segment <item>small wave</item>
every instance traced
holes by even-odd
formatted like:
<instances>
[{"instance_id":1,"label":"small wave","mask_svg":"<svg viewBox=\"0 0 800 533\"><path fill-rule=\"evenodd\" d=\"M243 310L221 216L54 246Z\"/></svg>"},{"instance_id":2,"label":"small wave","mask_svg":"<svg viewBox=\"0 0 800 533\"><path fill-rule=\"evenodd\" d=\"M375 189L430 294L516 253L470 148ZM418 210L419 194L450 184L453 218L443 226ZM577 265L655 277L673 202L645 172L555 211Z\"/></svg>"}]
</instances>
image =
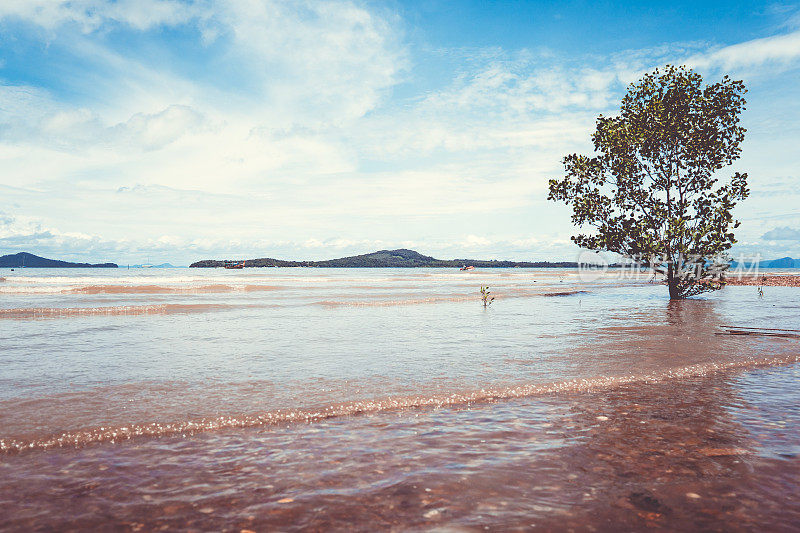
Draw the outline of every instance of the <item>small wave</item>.
<instances>
[{"instance_id":1,"label":"small wave","mask_svg":"<svg viewBox=\"0 0 800 533\"><path fill-rule=\"evenodd\" d=\"M456 302L474 300L475 296L443 296L439 297L417 298L366 301L360 300L324 300L315 303L318 305L329 307L382 307L439 303L444 302Z\"/></svg>"},{"instance_id":2,"label":"small wave","mask_svg":"<svg viewBox=\"0 0 800 533\"><path fill-rule=\"evenodd\" d=\"M78 447L96 443L116 443L140 437L188 436L198 433L226 429L260 427L288 423L310 423L333 418L407 409L452 407L560 393L576 393L610 389L625 385L638 383L647 384L705 376L725 372L796 363L800 361L800 354L780 357L753 359L720 363L703 363L639 376L633 375L575 379L547 384L531 384L495 389L481 389L472 392L426 396L414 396L345 402L320 408L280 410L249 416L224 416L166 423L134 424L116 427L102 427L68 432L40 439L25 440L12 438L0 439L0 453L11 454L31 450Z\"/></svg>"},{"instance_id":3,"label":"small wave","mask_svg":"<svg viewBox=\"0 0 800 533\"><path fill-rule=\"evenodd\" d=\"M404 298L376 300L323 300L314 303L327 307L379 307L442 303L449 302L479 301L479 293L471 294L454 294L421 298ZM589 294L587 290L580 290L553 292L542 292L536 289L524 288L500 289L492 294L499 300L515 298L554 297L581 294Z\"/></svg>"},{"instance_id":4,"label":"small wave","mask_svg":"<svg viewBox=\"0 0 800 533\"><path fill-rule=\"evenodd\" d=\"M105 315L132 315L155 314L164 314L201 312L224 309L232 306L222 304L153 304L149 305L117 306L77 308L26 308L0 309L0 319L54 318L84 316Z\"/></svg>"},{"instance_id":5,"label":"small wave","mask_svg":"<svg viewBox=\"0 0 800 533\"><path fill-rule=\"evenodd\" d=\"M182 294L205 293L222 293L240 291L261 291L278 290L280 287L261 285L248 285L240 286L224 284L213 284L211 285L187 286L180 287L174 286L146 285L96 285L77 287L70 289L64 292L88 294Z\"/></svg>"},{"instance_id":6,"label":"small wave","mask_svg":"<svg viewBox=\"0 0 800 533\"><path fill-rule=\"evenodd\" d=\"M551 292L543 293L542 296L549 297L554 297L567 296L579 294L585 294L589 292L585 290L570 290L572 291L567 291Z\"/></svg>"},{"instance_id":7,"label":"small wave","mask_svg":"<svg viewBox=\"0 0 800 533\"><path fill-rule=\"evenodd\" d=\"M9 285L7 286L0 287L0 293L9 294L56 294L64 292L64 287L40 286L29 286Z\"/></svg>"},{"instance_id":8,"label":"small wave","mask_svg":"<svg viewBox=\"0 0 800 533\"><path fill-rule=\"evenodd\" d=\"M242 289L246 292L272 291L276 291L281 289L282 287L270 285L245 285Z\"/></svg>"},{"instance_id":9,"label":"small wave","mask_svg":"<svg viewBox=\"0 0 800 533\"><path fill-rule=\"evenodd\" d=\"M103 284L126 283L136 284L138 282L143 282L152 284L167 283L213 283L221 279L217 277L203 276L130 276L122 275L120 276L15 276L11 278L11 281L19 283L29 283L40 285L46 284L51 285Z\"/></svg>"},{"instance_id":10,"label":"small wave","mask_svg":"<svg viewBox=\"0 0 800 533\"><path fill-rule=\"evenodd\" d=\"M233 290L232 286L218 284L193 287L173 287L154 285L93 285L71 288L62 292L88 294L151 294L170 293L193 292L229 292Z\"/></svg>"},{"instance_id":11,"label":"small wave","mask_svg":"<svg viewBox=\"0 0 800 533\"><path fill-rule=\"evenodd\" d=\"M21 285L3 287L0 292L18 294L37 294L41 293L54 294L85 294L89 295L106 294L194 294L217 293L267 291L273 291L281 289L281 287L270 285L258 285L254 284L242 285L217 284L176 286L158 285L124 284L107 284L109 285L60 286L46 285L42 286L28 285Z\"/></svg>"}]
</instances>

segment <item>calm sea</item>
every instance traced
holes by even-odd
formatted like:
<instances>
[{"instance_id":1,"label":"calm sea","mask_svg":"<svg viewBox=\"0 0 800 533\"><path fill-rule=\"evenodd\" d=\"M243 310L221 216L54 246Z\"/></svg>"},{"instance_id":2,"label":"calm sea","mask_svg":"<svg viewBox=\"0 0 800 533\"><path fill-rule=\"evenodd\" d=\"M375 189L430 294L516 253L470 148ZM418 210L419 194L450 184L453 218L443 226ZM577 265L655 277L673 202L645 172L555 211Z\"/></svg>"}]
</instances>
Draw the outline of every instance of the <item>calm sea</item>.
<instances>
[{"instance_id":1,"label":"calm sea","mask_svg":"<svg viewBox=\"0 0 800 533\"><path fill-rule=\"evenodd\" d=\"M648 529L795 530L800 522L800 337L800 319L800 289L787 287L731 287L692 301L668 302L665 286L608 272L591 280L570 269L490 269L467 272L447 269L263 269L2 269L0 277L0 529L245 530L303 529L590 530ZM732 335L728 327L772 328L778 335ZM488 285L495 302L484 308L478 290Z\"/></svg>"}]
</instances>

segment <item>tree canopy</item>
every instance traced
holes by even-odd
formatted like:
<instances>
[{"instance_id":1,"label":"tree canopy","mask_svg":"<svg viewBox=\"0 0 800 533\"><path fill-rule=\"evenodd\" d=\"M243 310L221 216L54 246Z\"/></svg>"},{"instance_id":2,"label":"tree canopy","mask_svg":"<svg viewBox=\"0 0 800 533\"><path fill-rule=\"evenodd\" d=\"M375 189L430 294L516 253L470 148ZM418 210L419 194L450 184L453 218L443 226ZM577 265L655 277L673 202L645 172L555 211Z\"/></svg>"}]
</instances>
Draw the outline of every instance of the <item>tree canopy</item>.
<instances>
[{"instance_id":1,"label":"tree canopy","mask_svg":"<svg viewBox=\"0 0 800 533\"><path fill-rule=\"evenodd\" d=\"M565 202L572 207L572 222L581 229L593 226L595 233L574 235L572 241L589 250L617 252L666 276L671 299L683 298L719 288L721 276L728 263L720 260L736 241L732 230L740 224L733 219L732 211L736 204L748 196L747 174L737 172L721 183L717 172L738 159L746 130L740 124L740 114L745 108L745 85L726 76L716 84L704 85L701 75L687 68L668 65L662 70L657 69L629 86L622 101L619 116L598 118L592 139L596 156L570 154L563 159L566 175L560 180L549 180L549 200Z\"/></svg>"}]
</instances>

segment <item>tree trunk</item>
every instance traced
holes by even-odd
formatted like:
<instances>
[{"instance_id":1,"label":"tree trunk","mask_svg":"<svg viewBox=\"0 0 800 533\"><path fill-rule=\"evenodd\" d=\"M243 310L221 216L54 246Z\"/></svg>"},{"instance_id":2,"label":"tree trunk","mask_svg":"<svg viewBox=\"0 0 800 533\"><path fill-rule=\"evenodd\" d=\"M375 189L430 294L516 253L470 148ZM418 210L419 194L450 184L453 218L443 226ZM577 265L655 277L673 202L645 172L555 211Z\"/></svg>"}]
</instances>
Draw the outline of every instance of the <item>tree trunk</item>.
<instances>
[{"instance_id":1,"label":"tree trunk","mask_svg":"<svg viewBox=\"0 0 800 533\"><path fill-rule=\"evenodd\" d=\"M671 261L668 265L667 278L667 282L669 291L670 299L673 300L678 300L684 298L680 291L678 284L679 281L675 274Z\"/></svg>"}]
</instances>

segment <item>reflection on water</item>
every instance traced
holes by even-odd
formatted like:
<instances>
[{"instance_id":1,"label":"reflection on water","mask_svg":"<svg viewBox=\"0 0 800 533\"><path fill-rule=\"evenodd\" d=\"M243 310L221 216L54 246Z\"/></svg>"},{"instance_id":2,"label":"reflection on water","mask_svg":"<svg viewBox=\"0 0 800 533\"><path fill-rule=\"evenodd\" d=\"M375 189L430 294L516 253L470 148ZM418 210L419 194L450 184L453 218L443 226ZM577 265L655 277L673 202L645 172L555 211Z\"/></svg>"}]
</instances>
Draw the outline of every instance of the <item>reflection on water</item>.
<instances>
[{"instance_id":1,"label":"reflection on water","mask_svg":"<svg viewBox=\"0 0 800 533\"><path fill-rule=\"evenodd\" d=\"M1 282L0 337L0 443L7 451L0 455L0 529L91 529L101 525L124 529L349 529L406 528L588 530L791 530L800 520L800 506L793 496L800 479L800 364L797 338L728 335L722 325L798 329L799 290L777 287L763 300L747 287L730 287L703 300L668 302L663 287L604 278L585 285L569 272L514 270L493 271L265 269L232 272L177 270L173 272L116 273L40 271ZM175 312L149 313L75 312L70 310L140 308L163 305ZM489 284L499 299L487 310L480 305L476 289Z\"/></svg>"}]
</instances>

